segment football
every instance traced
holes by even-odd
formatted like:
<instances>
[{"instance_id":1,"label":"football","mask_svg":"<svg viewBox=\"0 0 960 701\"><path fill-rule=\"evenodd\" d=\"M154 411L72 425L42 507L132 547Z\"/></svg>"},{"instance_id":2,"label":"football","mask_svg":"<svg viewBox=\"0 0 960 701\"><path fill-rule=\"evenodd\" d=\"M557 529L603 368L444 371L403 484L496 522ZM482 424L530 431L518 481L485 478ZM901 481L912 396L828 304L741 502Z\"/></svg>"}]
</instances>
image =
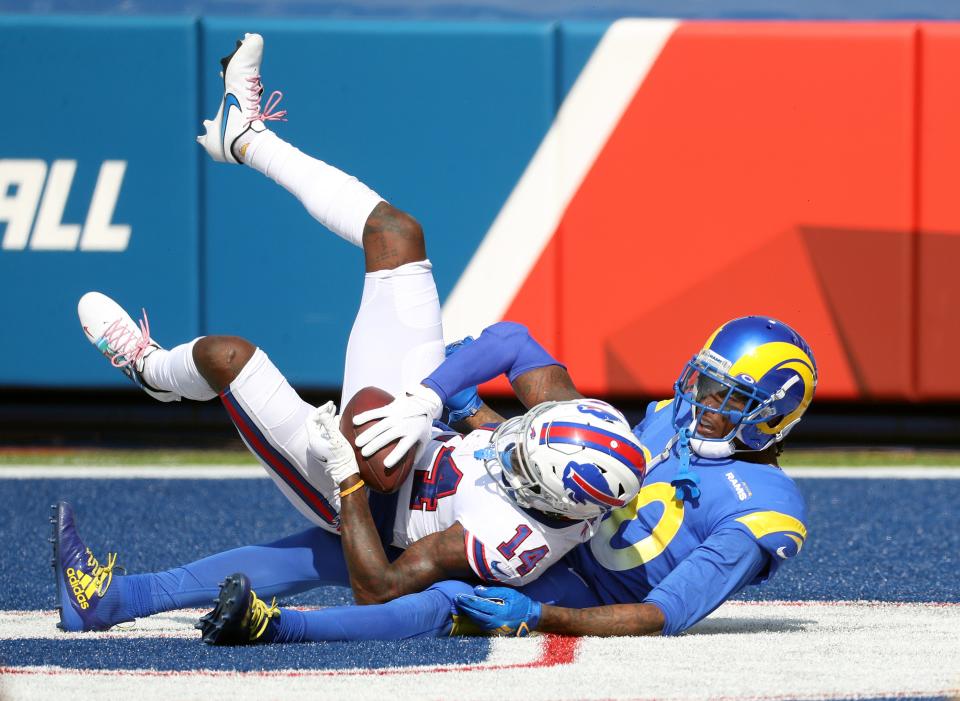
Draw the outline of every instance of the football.
<instances>
[{"instance_id":1,"label":"football","mask_svg":"<svg viewBox=\"0 0 960 701\"><path fill-rule=\"evenodd\" d=\"M340 424L340 430L353 446L358 464L361 477L372 490L382 493L393 493L400 487L412 468L417 447L415 444L392 468L385 468L384 461L396 444L396 440L388 444L367 459L355 445L355 438L375 422L369 422L360 426L353 426L353 417L368 410L381 407L393 401L394 397L384 390L374 387L365 387L357 392L343 409Z\"/></svg>"}]
</instances>

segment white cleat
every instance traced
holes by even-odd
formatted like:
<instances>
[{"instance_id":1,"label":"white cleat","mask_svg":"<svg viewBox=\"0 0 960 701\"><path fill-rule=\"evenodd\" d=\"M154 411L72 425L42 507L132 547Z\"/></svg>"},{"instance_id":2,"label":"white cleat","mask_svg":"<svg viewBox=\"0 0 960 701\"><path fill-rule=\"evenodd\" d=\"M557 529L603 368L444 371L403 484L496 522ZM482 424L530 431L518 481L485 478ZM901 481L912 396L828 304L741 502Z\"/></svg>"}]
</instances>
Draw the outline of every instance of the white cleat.
<instances>
[{"instance_id":1,"label":"white cleat","mask_svg":"<svg viewBox=\"0 0 960 701\"><path fill-rule=\"evenodd\" d=\"M92 344L117 368L149 395L163 402L178 401L182 398L174 392L157 390L147 385L142 376L145 358L161 347L150 338L146 314L144 309L143 319L138 326L116 302L99 292L88 292L78 302L78 314L83 331Z\"/></svg>"},{"instance_id":2,"label":"white cleat","mask_svg":"<svg viewBox=\"0 0 960 701\"><path fill-rule=\"evenodd\" d=\"M264 121L285 121L286 110L274 111L282 98L282 93L275 91L271 94L263 111L260 104L263 92L260 77L260 66L263 54L263 38L258 34L247 33L242 40L238 40L234 52L221 60L224 93L216 118L202 122L206 133L196 138L216 162L241 163L242 159L238 157L236 148L238 139L248 132L261 132L265 130Z\"/></svg>"}]
</instances>

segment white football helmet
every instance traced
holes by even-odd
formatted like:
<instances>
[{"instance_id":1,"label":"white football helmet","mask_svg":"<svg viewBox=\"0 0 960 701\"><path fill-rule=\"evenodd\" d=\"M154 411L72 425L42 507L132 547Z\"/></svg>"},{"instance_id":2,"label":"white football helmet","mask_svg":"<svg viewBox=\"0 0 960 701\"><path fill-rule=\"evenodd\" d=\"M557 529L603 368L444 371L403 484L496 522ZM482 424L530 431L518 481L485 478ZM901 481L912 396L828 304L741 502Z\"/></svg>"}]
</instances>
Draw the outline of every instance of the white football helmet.
<instances>
[{"instance_id":1,"label":"white football helmet","mask_svg":"<svg viewBox=\"0 0 960 701\"><path fill-rule=\"evenodd\" d=\"M607 403L592 398L559 402L546 402L533 408L524 415L510 419L499 426L492 436L490 445L475 454L484 461L488 473L501 484L519 506L576 519L590 519L627 504L638 494L646 469L644 452L623 415Z\"/></svg>"}]
</instances>

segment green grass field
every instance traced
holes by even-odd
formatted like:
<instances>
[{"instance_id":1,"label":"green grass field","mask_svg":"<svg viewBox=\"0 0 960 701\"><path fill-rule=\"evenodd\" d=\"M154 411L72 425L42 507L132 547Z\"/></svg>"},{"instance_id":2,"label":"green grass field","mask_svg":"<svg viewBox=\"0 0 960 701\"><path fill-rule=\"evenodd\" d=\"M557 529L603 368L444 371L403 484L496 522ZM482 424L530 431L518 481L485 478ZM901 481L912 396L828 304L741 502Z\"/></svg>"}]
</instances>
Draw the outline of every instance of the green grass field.
<instances>
[{"instance_id":1,"label":"green grass field","mask_svg":"<svg viewBox=\"0 0 960 701\"><path fill-rule=\"evenodd\" d=\"M78 449L0 449L0 468L5 465L47 465L58 466L81 465L123 466L148 465L257 465L255 459L245 450L112 450ZM960 466L960 452L948 451L886 450L794 450L785 452L781 459L782 465L788 467L805 466L828 467L888 466Z\"/></svg>"}]
</instances>

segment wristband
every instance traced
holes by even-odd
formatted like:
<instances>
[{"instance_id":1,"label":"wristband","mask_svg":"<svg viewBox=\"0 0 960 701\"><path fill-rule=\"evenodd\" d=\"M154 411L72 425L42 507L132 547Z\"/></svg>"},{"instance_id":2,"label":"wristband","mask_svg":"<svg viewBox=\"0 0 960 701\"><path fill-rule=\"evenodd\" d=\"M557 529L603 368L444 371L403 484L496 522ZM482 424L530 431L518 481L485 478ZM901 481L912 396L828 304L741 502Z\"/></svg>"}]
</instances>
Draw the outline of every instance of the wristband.
<instances>
[{"instance_id":1,"label":"wristband","mask_svg":"<svg viewBox=\"0 0 960 701\"><path fill-rule=\"evenodd\" d=\"M365 483L363 479L360 479L359 481L345 490L340 490L340 496L341 500L346 496L356 491L365 486Z\"/></svg>"}]
</instances>

